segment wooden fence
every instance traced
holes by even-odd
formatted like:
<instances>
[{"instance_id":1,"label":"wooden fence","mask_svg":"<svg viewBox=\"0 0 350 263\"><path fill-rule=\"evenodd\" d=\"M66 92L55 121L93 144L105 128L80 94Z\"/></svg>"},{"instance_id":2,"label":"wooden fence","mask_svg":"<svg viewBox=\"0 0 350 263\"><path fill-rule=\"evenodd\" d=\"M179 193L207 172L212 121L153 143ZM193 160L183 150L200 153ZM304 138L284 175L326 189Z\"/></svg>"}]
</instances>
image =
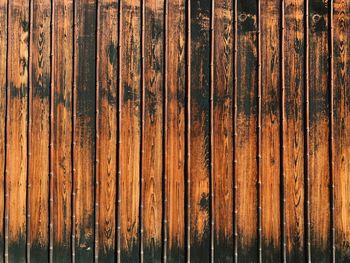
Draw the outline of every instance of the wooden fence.
<instances>
[{"instance_id":1,"label":"wooden fence","mask_svg":"<svg viewBox=\"0 0 350 263\"><path fill-rule=\"evenodd\" d=\"M220 262L350 262L350 0L0 0L0 218L0 262Z\"/></svg>"}]
</instances>

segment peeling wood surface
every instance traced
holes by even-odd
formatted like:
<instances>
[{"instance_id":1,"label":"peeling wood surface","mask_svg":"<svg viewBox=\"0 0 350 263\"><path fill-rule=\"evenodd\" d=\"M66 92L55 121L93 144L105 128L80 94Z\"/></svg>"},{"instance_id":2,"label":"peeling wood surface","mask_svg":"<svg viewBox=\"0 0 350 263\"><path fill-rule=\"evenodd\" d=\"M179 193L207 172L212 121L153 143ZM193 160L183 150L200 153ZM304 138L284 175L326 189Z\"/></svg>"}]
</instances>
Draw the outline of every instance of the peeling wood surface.
<instances>
[{"instance_id":1,"label":"peeling wood surface","mask_svg":"<svg viewBox=\"0 0 350 263\"><path fill-rule=\"evenodd\" d=\"M350 258L350 212L349 208L350 134L349 90L350 84L350 3L345 0L290 0L276 1L210 0L97 0L0 0L0 194L0 262L273 262L348 262Z\"/></svg>"}]
</instances>

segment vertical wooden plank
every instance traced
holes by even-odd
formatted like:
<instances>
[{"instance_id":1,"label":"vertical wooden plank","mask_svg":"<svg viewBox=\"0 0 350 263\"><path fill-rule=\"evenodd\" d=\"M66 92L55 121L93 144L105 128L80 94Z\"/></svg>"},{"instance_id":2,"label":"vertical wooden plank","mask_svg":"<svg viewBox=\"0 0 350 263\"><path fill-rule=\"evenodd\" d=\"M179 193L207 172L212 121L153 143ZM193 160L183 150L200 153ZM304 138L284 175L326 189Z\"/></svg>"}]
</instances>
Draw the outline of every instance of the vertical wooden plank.
<instances>
[{"instance_id":1,"label":"vertical wooden plank","mask_svg":"<svg viewBox=\"0 0 350 263\"><path fill-rule=\"evenodd\" d=\"M305 100L304 89L304 26L304 1L300 0L285 0L285 32L284 43L285 57L284 61L285 73L285 113L284 144L285 148L284 152L285 196L286 201L285 208L286 224L285 228L286 232L287 258L287 262L300 262L305 259L304 232L304 137L303 133L305 116L304 104Z\"/></svg>"},{"instance_id":2,"label":"vertical wooden plank","mask_svg":"<svg viewBox=\"0 0 350 263\"><path fill-rule=\"evenodd\" d=\"M329 114L329 150L330 180L330 230L331 262L335 263L335 221L334 223L335 215L334 216L335 209L335 205L334 196L335 198L334 189L334 58L334 35L333 25L334 1L330 0L327 5L328 5L328 42L328 78L329 100L330 107Z\"/></svg>"},{"instance_id":3,"label":"vertical wooden plank","mask_svg":"<svg viewBox=\"0 0 350 263\"><path fill-rule=\"evenodd\" d=\"M123 34L122 41L122 47L121 76L122 80L121 101L121 136L120 162L121 168L121 262L139 262L139 240L138 236L139 230L139 210L140 188L140 111L140 85L141 81L140 70L140 65L141 59L140 48L141 24L140 1L132 0L122 0L122 14L123 19L122 30Z\"/></svg>"},{"instance_id":4,"label":"vertical wooden plank","mask_svg":"<svg viewBox=\"0 0 350 263\"><path fill-rule=\"evenodd\" d=\"M54 200L53 207L53 231L54 235L53 248L54 262L64 261L69 263L71 259L71 211L72 173L72 147L72 103L73 49L73 0L55 0L55 6L53 30L54 39L53 46L54 63L53 82L53 112L52 139L53 143L52 152L53 192L52 196Z\"/></svg>"},{"instance_id":5,"label":"vertical wooden plank","mask_svg":"<svg viewBox=\"0 0 350 263\"><path fill-rule=\"evenodd\" d=\"M29 231L27 241L31 247L27 247L29 255L28 260L35 262L41 260L48 261L48 244L49 192L49 132L50 124L49 120L50 102L50 16L51 8L50 1L46 0L41 0L32 2L30 41L29 90L29 137L28 145L29 149L28 172L28 220L27 225Z\"/></svg>"},{"instance_id":6,"label":"vertical wooden plank","mask_svg":"<svg viewBox=\"0 0 350 263\"><path fill-rule=\"evenodd\" d=\"M95 128L96 106L95 95L96 63L95 59L96 39L96 1L90 0L82 0L75 3L76 21L75 58L75 80L76 88L74 102L75 111L74 136L73 142L75 146L73 154L74 156L74 168L76 172L75 179L75 187L74 191L76 195L75 212L75 249L77 262L84 261L91 261L93 258L94 242L94 193L95 171Z\"/></svg>"},{"instance_id":7,"label":"vertical wooden plank","mask_svg":"<svg viewBox=\"0 0 350 263\"><path fill-rule=\"evenodd\" d=\"M350 161L350 136L349 132L350 124L350 98L349 94L350 80L350 1L338 0L334 2L334 16L333 20L334 30L334 84L334 155L334 179L335 209L334 213L335 217L335 225L336 233L335 237L336 247L336 262L348 262L350 259L350 213L349 209L350 203L349 193L350 181L349 175Z\"/></svg>"},{"instance_id":8,"label":"vertical wooden plank","mask_svg":"<svg viewBox=\"0 0 350 263\"><path fill-rule=\"evenodd\" d=\"M143 209L144 241L144 262L161 262L162 248L162 160L163 112L163 71L164 65L163 50L164 0L149 0L145 2L145 24L144 43L145 57L144 80L145 102L144 153L142 167L143 175L143 197L144 205Z\"/></svg>"},{"instance_id":9,"label":"vertical wooden plank","mask_svg":"<svg viewBox=\"0 0 350 263\"><path fill-rule=\"evenodd\" d=\"M214 232L214 254L215 262L233 262L233 190L233 124L233 51L234 30L233 17L233 1L223 0L215 0L215 7L214 46L211 47L214 53L214 91L213 134L213 172L212 176L214 189L214 204L213 215L215 223Z\"/></svg>"},{"instance_id":10,"label":"vertical wooden plank","mask_svg":"<svg viewBox=\"0 0 350 263\"><path fill-rule=\"evenodd\" d=\"M281 115L280 106L281 102L280 75L280 1L261 0L261 78L261 96L262 101L261 118L262 124L261 131L262 135L261 140L261 150L262 154L261 159L262 164L261 173L262 187L261 191L262 213L262 254L263 262L278 262L281 258L281 239L280 235L281 231L280 218L280 164L280 135Z\"/></svg>"},{"instance_id":11,"label":"vertical wooden plank","mask_svg":"<svg viewBox=\"0 0 350 263\"><path fill-rule=\"evenodd\" d=\"M5 132L6 96L6 74L7 40L7 1L3 0L0 3L0 61L0 128L0 191L0 229L0 262L4 261L4 231L4 190L5 182L4 178L5 172L5 136L6 138Z\"/></svg>"},{"instance_id":12,"label":"vertical wooden plank","mask_svg":"<svg viewBox=\"0 0 350 263\"><path fill-rule=\"evenodd\" d=\"M168 120L167 127L168 131L167 152L167 170L168 182L167 186L168 198L168 239L167 256L168 262L185 262L185 256L185 183L185 116L186 72L185 74L186 55L185 28L186 30L185 10L185 0L178 0L176 1L169 1L168 28L168 34L167 49L169 60L167 73L168 77L167 83L168 89L168 107L167 111L168 115Z\"/></svg>"},{"instance_id":13,"label":"vertical wooden plank","mask_svg":"<svg viewBox=\"0 0 350 263\"><path fill-rule=\"evenodd\" d=\"M99 23L99 33L97 37L99 41L99 49L97 50L98 66L98 90L99 94L98 107L98 121L99 129L98 136L97 161L97 167L99 175L99 183L97 187L99 187L98 204L99 215L98 219L99 227L98 233L99 253L99 260L102 262L114 262L115 247L116 203L116 167L117 123L117 105L118 49L117 45L118 39L118 7L119 1L103 0L100 2Z\"/></svg>"},{"instance_id":14,"label":"vertical wooden plank","mask_svg":"<svg viewBox=\"0 0 350 263\"><path fill-rule=\"evenodd\" d=\"M311 241L311 260L317 262L329 262L331 249L330 244L330 223L329 174L329 109L328 66L328 15L327 4L321 0L310 0L309 4L309 19L308 21L310 29L309 34L310 38L309 53L309 60L310 78L309 82L310 88L310 103L309 107L310 113L310 140L309 145L310 149L309 172L310 177L309 192L310 197Z\"/></svg>"},{"instance_id":15,"label":"vertical wooden plank","mask_svg":"<svg viewBox=\"0 0 350 263\"><path fill-rule=\"evenodd\" d=\"M7 83L7 132L6 136L7 140L6 155L6 186L5 193L6 197L5 220L5 236L8 235L8 243L4 250L8 250L8 255L5 251L5 261L16 262L25 262L26 224L26 204L27 170L27 120L28 98L28 49L29 27L29 2L20 0L9 1L8 20L8 62Z\"/></svg>"},{"instance_id":16,"label":"vertical wooden plank","mask_svg":"<svg viewBox=\"0 0 350 263\"><path fill-rule=\"evenodd\" d=\"M210 198L209 193L210 159L210 97L210 91L209 87L210 77L210 69L209 65L210 61L210 1L193 0L191 3L191 125L190 129L191 133L190 142L191 165L190 174L191 181L190 188L190 194L191 214L190 218L191 234L191 261L196 262L209 262L210 232Z\"/></svg>"},{"instance_id":17,"label":"vertical wooden plank","mask_svg":"<svg viewBox=\"0 0 350 263\"><path fill-rule=\"evenodd\" d=\"M236 154L237 164L235 173L237 188L236 196L238 244L238 261L257 262L258 249L257 244L257 176L257 90L257 2L253 0L245 1L238 0L238 36L237 41L238 49L237 62L238 66L237 71L237 135Z\"/></svg>"}]
</instances>

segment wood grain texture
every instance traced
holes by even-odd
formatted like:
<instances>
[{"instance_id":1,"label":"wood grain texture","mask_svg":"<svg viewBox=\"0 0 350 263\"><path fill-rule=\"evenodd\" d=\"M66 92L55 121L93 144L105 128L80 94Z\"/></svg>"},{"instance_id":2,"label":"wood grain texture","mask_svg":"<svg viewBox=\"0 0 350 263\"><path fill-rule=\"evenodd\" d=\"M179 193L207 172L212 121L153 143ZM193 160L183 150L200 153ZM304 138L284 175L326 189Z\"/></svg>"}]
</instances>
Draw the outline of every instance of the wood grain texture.
<instances>
[{"instance_id":1,"label":"wood grain texture","mask_svg":"<svg viewBox=\"0 0 350 263\"><path fill-rule=\"evenodd\" d=\"M99 146L96 151L98 161L97 166L99 177L99 196L97 196L99 213L98 221L99 225L99 260L102 262L114 262L115 248L116 212L116 174L117 162L116 158L117 132L117 93L118 61L118 32L114 29L118 28L118 1L103 0L100 4L99 31L99 35L97 36L100 40L99 50L97 50L97 55L99 59L98 83L99 87L99 99L98 103L99 119L98 118L99 126Z\"/></svg>"},{"instance_id":2,"label":"wood grain texture","mask_svg":"<svg viewBox=\"0 0 350 263\"><path fill-rule=\"evenodd\" d=\"M279 1L257 0L174 0L0 0L0 172L0 257L0 262L50 261L55 262L279 262L346 262L350 261L349 163L349 100L349 29L350 3L345 0L285 0Z\"/></svg>"},{"instance_id":3,"label":"wood grain texture","mask_svg":"<svg viewBox=\"0 0 350 263\"><path fill-rule=\"evenodd\" d=\"M71 262L71 233L72 215L71 211L72 199L71 195L72 190L72 109L73 55L73 0L56 0L55 12L54 29L53 33L55 41L53 44L54 65L53 100L53 126L51 127L53 136L52 164L53 180L53 234L54 232L53 253L55 262Z\"/></svg>"},{"instance_id":4,"label":"wood grain texture","mask_svg":"<svg viewBox=\"0 0 350 263\"><path fill-rule=\"evenodd\" d=\"M0 189L0 193L4 193L5 180L5 146L5 125L6 103L6 75L7 41L7 1L2 0L0 3L0 60L0 128ZM4 261L3 253L4 255L4 220L0 220L0 262ZM4 218L4 194L0 194L0 218Z\"/></svg>"},{"instance_id":5,"label":"wood grain texture","mask_svg":"<svg viewBox=\"0 0 350 263\"><path fill-rule=\"evenodd\" d=\"M29 90L29 103L28 152L28 206L27 208L28 220L27 224L28 230L27 244L28 242L27 252L29 257L28 260L35 261L41 260L48 261L48 245L49 191L49 134L50 124L49 120L50 106L50 16L51 8L50 1L41 1L32 1L31 24L30 29Z\"/></svg>"},{"instance_id":6,"label":"wood grain texture","mask_svg":"<svg viewBox=\"0 0 350 263\"><path fill-rule=\"evenodd\" d=\"M73 168L76 172L75 179L75 189L72 190L76 193L75 214L75 233L76 237L74 246L76 253L75 258L77 262L90 261L93 259L94 243L94 195L95 173L95 157L96 129L95 125L96 111L95 93L96 75L96 63L95 59L96 45L96 2L91 0L82 0L75 3L76 7L75 48L75 85L74 104L75 110L74 137L73 142L75 146L73 154Z\"/></svg>"},{"instance_id":7,"label":"wood grain texture","mask_svg":"<svg viewBox=\"0 0 350 263\"><path fill-rule=\"evenodd\" d=\"M238 66L237 71L237 135L236 148L237 164L235 173L237 189L236 196L238 244L238 261L257 262L258 249L257 248L257 183L257 79L257 5L256 1L242 1L238 0L238 36L237 43L238 47L237 62Z\"/></svg>"},{"instance_id":8,"label":"wood grain texture","mask_svg":"<svg viewBox=\"0 0 350 263\"><path fill-rule=\"evenodd\" d=\"M304 43L304 2L299 0L286 0L285 5L285 105L285 119L284 160L286 211L286 238L287 262L302 262L305 258L304 234L305 236L304 223L304 138L303 129L304 131L305 111L304 107L305 99L304 52L305 48Z\"/></svg>"},{"instance_id":9,"label":"wood grain texture","mask_svg":"<svg viewBox=\"0 0 350 263\"><path fill-rule=\"evenodd\" d=\"M349 175L350 161L349 157L350 145L350 137L349 130L350 124L349 113L350 95L349 97L350 69L349 65L350 59L350 3L347 1L334 1L334 16L333 20L334 32L334 87L334 152L335 152L334 159L335 208L336 250L336 262L348 262L350 259L350 213L349 209L350 201L348 191L350 186Z\"/></svg>"},{"instance_id":10,"label":"wood grain texture","mask_svg":"<svg viewBox=\"0 0 350 263\"><path fill-rule=\"evenodd\" d=\"M281 258L281 226L280 217L281 213L280 186L280 143L281 107L280 109L281 102L280 47L279 40L280 34L279 30L280 26L280 5L279 1L269 1L261 0L261 58L262 62L261 69L262 108L261 110L262 126L261 130L262 134L262 141L261 148L262 156L261 160L262 164L261 174L262 186L261 194L262 208L262 254L263 262L279 262Z\"/></svg>"},{"instance_id":11,"label":"wood grain texture","mask_svg":"<svg viewBox=\"0 0 350 263\"><path fill-rule=\"evenodd\" d=\"M141 57L140 46L141 24L140 1L130 0L122 0L123 9L122 10L123 22L122 26L123 36L121 44L123 48L121 65L122 69L121 79L122 77L121 106L122 110L121 115L121 154L120 158L121 172L121 262L139 262L139 229L140 225L139 220L140 182L140 131L141 127L140 98L140 89L141 77L140 73Z\"/></svg>"},{"instance_id":12,"label":"wood grain texture","mask_svg":"<svg viewBox=\"0 0 350 263\"><path fill-rule=\"evenodd\" d=\"M168 243L167 252L168 262L183 262L185 259L185 213L184 209L185 205L185 115L185 23L185 0L179 0L177 1L169 1L168 32L168 57L171 58L168 63L168 107L167 111L168 115L167 120L168 135L167 148L167 169L168 183L167 187L168 195L168 200L167 215L169 224L168 229Z\"/></svg>"},{"instance_id":13,"label":"wood grain texture","mask_svg":"<svg viewBox=\"0 0 350 263\"><path fill-rule=\"evenodd\" d=\"M5 203L5 221L8 225L8 260L11 262L25 262L26 218L27 168L27 155L28 87L28 58L29 22L29 5L28 1L16 0L9 3L8 24L8 40L12 44L8 46L8 52L7 99L8 104L7 109L7 124L6 171L6 184L5 195L7 195L7 199Z\"/></svg>"},{"instance_id":14,"label":"wood grain texture","mask_svg":"<svg viewBox=\"0 0 350 263\"><path fill-rule=\"evenodd\" d=\"M215 262L232 262L233 260L233 200L233 139L233 81L233 43L234 39L233 32L233 2L224 0L215 0L214 47L214 81L214 90L213 135L213 173L212 177L214 189L214 211L213 215L214 219L214 254Z\"/></svg>"},{"instance_id":15,"label":"wood grain texture","mask_svg":"<svg viewBox=\"0 0 350 263\"><path fill-rule=\"evenodd\" d=\"M163 121L163 56L163 34L164 0L150 0L145 2L145 31L144 35L145 45L145 63L144 78L145 102L144 151L142 168L143 174L143 200L145 205L143 210L144 242L144 262L161 262L162 248L162 190L163 174L162 153Z\"/></svg>"},{"instance_id":16,"label":"wood grain texture","mask_svg":"<svg viewBox=\"0 0 350 263\"><path fill-rule=\"evenodd\" d=\"M210 165L210 118L209 114L210 100L210 90L209 86L210 76L209 68L210 58L210 30L210 1L195 0L191 2L191 103L190 152L191 156L190 185L190 195L191 213L190 217L191 237L191 262L209 262L210 230L210 204L209 187Z\"/></svg>"},{"instance_id":17,"label":"wood grain texture","mask_svg":"<svg viewBox=\"0 0 350 263\"><path fill-rule=\"evenodd\" d=\"M310 192L311 246L311 260L317 262L328 262L330 259L330 217L329 166L329 100L328 77L328 16L326 3L320 0L311 0L309 8L309 35L310 39L309 52L309 60L310 78L309 82L310 90L310 140L309 144L310 150L309 168L310 182L309 188Z\"/></svg>"}]
</instances>

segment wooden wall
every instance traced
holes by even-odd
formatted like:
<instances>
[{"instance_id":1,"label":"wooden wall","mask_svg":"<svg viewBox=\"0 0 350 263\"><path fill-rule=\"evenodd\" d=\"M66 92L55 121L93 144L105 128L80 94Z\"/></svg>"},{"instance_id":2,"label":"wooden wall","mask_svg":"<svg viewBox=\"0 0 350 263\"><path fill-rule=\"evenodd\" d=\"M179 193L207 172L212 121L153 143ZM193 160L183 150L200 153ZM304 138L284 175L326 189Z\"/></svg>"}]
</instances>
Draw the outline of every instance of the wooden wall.
<instances>
[{"instance_id":1,"label":"wooden wall","mask_svg":"<svg viewBox=\"0 0 350 263\"><path fill-rule=\"evenodd\" d=\"M0 0L0 262L318 262L350 262L350 1L343 0Z\"/></svg>"}]
</instances>

